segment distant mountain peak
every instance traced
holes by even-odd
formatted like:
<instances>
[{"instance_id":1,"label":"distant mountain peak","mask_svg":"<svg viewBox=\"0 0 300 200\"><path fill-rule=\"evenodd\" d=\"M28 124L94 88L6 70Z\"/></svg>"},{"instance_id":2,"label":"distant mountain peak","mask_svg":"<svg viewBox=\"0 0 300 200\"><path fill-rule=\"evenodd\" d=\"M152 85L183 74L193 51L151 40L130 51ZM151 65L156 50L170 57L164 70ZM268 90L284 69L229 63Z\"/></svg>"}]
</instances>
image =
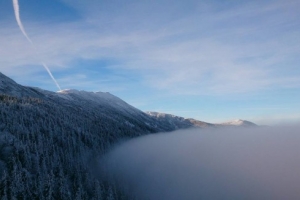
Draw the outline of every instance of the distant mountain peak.
<instances>
[{"instance_id":1,"label":"distant mountain peak","mask_svg":"<svg viewBox=\"0 0 300 200\"><path fill-rule=\"evenodd\" d=\"M185 118L171 114L162 113L153 111L147 111L146 114L159 120L170 123L171 124L175 124L177 128L178 127L201 127L199 128L216 127L233 126L250 127L257 126L256 124L246 120L238 119L237 119L223 123L218 124L210 123L205 122L191 118Z\"/></svg>"},{"instance_id":2,"label":"distant mountain peak","mask_svg":"<svg viewBox=\"0 0 300 200\"><path fill-rule=\"evenodd\" d=\"M237 119L223 123L220 124L222 125L237 126L258 126L254 123L246 120L238 119Z\"/></svg>"}]
</instances>

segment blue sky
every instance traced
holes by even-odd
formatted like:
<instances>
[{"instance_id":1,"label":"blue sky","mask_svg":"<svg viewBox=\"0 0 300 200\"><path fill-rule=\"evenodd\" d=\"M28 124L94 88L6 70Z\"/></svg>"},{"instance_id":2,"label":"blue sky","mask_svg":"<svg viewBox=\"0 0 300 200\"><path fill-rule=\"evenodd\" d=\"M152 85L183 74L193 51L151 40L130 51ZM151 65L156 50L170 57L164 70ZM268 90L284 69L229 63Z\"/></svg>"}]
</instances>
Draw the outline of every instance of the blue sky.
<instances>
[{"instance_id":1,"label":"blue sky","mask_svg":"<svg viewBox=\"0 0 300 200\"><path fill-rule=\"evenodd\" d=\"M258 1L226 1L213 0L195 1L162 0L144 1L130 0L126 1L80 0L19 0L21 20L28 35L33 42L32 46L22 34L15 19L12 1L0 0L0 71L23 85L34 86L53 91L58 89L40 63L46 63L62 88L95 91L107 91L119 97L143 111L159 111L210 122L221 122L239 118L248 120L261 124L300 123L300 2L296 0Z\"/></svg>"}]
</instances>

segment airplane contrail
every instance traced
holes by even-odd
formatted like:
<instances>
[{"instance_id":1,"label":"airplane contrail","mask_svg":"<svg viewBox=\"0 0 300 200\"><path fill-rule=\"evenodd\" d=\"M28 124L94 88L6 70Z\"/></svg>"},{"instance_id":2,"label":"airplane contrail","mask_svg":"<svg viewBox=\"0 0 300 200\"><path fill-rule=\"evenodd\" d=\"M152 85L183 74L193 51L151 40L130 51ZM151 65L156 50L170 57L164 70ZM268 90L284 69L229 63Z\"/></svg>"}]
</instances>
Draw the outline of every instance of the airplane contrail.
<instances>
[{"instance_id":1,"label":"airplane contrail","mask_svg":"<svg viewBox=\"0 0 300 200\"><path fill-rule=\"evenodd\" d=\"M61 87L60 86L52 74L50 70L45 63L42 63L42 64L52 79L58 88L60 91L61 89Z\"/></svg>"},{"instance_id":2,"label":"airplane contrail","mask_svg":"<svg viewBox=\"0 0 300 200\"><path fill-rule=\"evenodd\" d=\"M27 39L30 43L32 43L31 39L28 36L25 30L21 21L19 11L19 7L18 0L13 0L13 4L15 16L17 22L20 29L23 34Z\"/></svg>"},{"instance_id":3,"label":"airplane contrail","mask_svg":"<svg viewBox=\"0 0 300 200\"><path fill-rule=\"evenodd\" d=\"M33 45L33 42L32 41L27 34L23 26L20 16L20 12L18 0L13 0L13 6L16 20L19 27L21 31L28 41ZM48 67L45 63L42 63L42 64L48 73L51 78L54 82L59 90L61 90L61 88L56 80Z\"/></svg>"}]
</instances>

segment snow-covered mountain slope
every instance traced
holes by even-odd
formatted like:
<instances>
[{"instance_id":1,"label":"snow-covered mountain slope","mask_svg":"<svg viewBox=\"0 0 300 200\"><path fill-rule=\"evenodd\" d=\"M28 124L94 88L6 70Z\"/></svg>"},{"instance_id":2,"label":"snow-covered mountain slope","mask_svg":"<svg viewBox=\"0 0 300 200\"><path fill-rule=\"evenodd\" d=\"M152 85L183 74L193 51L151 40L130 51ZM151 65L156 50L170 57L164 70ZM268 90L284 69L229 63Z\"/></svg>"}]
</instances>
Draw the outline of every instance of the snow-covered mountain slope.
<instances>
[{"instance_id":1,"label":"snow-covered mountain slope","mask_svg":"<svg viewBox=\"0 0 300 200\"><path fill-rule=\"evenodd\" d=\"M209 127L215 125L192 119L186 119L173 115L150 112L147 114L135 108L119 98L109 93L72 90L65 90L57 92L46 91L38 88L21 86L11 79L0 73L0 196L4 199L126 199L123 194L117 192L117 188L98 177L96 171L98 157L104 154L114 145L120 141L146 134L192 127Z\"/></svg>"},{"instance_id":2,"label":"snow-covered mountain slope","mask_svg":"<svg viewBox=\"0 0 300 200\"><path fill-rule=\"evenodd\" d=\"M176 129L185 128L193 128L191 127L201 128L214 127L214 124L209 123L205 122L190 118L185 118L178 116L170 114L163 113L157 112L147 111L146 114L148 114L150 116L154 117L165 124L167 124Z\"/></svg>"},{"instance_id":3,"label":"snow-covered mountain slope","mask_svg":"<svg viewBox=\"0 0 300 200\"><path fill-rule=\"evenodd\" d=\"M215 124L205 122L190 118L187 119L196 127L207 128L216 127Z\"/></svg>"},{"instance_id":4,"label":"snow-covered mountain slope","mask_svg":"<svg viewBox=\"0 0 300 200\"><path fill-rule=\"evenodd\" d=\"M231 121L219 124L219 125L228 126L238 126L247 127L251 127L258 126L254 123L249 121L238 119Z\"/></svg>"},{"instance_id":5,"label":"snow-covered mountain slope","mask_svg":"<svg viewBox=\"0 0 300 200\"><path fill-rule=\"evenodd\" d=\"M185 118L178 116L170 114L162 113L158 112L146 111L148 112L144 112L150 116L154 117L165 124L168 124L176 129L185 128L189 128L193 127L200 128L212 128L229 127L227 126L236 127L248 127L257 126L257 125L249 121L239 119L219 124L217 124L205 122L190 118Z\"/></svg>"},{"instance_id":6,"label":"snow-covered mountain slope","mask_svg":"<svg viewBox=\"0 0 300 200\"><path fill-rule=\"evenodd\" d=\"M117 97L107 92L91 92L74 90L66 89L68 90L64 90L57 92L57 96L70 100L70 101L74 101L83 102L81 101L91 102L98 105L107 106L117 110L124 113L137 115L135 114L141 114L141 111L132 106L128 104L124 101Z\"/></svg>"},{"instance_id":7,"label":"snow-covered mountain slope","mask_svg":"<svg viewBox=\"0 0 300 200\"><path fill-rule=\"evenodd\" d=\"M147 111L149 112L145 112L145 113L154 118L158 120L164 124L164 125L174 129L187 128L193 127L193 125L189 120L182 117L177 116L169 114L156 112Z\"/></svg>"},{"instance_id":8,"label":"snow-covered mountain slope","mask_svg":"<svg viewBox=\"0 0 300 200\"><path fill-rule=\"evenodd\" d=\"M158 120L131 106L117 97L108 93L66 90L55 93L37 88L23 87L4 75L0 73L0 196L7 199L54 199L120 199L120 194L116 192L116 188L97 178L93 168L97 166L98 156L102 155L112 146L122 140L139 136L143 134L174 130Z\"/></svg>"}]
</instances>

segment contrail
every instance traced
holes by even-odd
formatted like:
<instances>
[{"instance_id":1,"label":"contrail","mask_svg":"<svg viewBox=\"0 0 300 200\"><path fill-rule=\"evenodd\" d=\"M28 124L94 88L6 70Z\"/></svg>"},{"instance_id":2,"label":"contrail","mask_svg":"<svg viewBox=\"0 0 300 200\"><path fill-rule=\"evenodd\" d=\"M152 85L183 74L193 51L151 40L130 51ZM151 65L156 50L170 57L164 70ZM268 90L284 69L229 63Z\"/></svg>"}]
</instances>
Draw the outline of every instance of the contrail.
<instances>
[{"instance_id":1,"label":"contrail","mask_svg":"<svg viewBox=\"0 0 300 200\"><path fill-rule=\"evenodd\" d=\"M42 63L42 64L52 79L58 88L60 91L61 89L61 88L56 80L49 69L45 63Z\"/></svg>"},{"instance_id":2,"label":"contrail","mask_svg":"<svg viewBox=\"0 0 300 200\"><path fill-rule=\"evenodd\" d=\"M18 0L13 0L13 5L14 9L15 17L20 29L25 37L26 37L29 42L32 43L31 39L28 36L25 30L21 21L19 11L19 7Z\"/></svg>"},{"instance_id":3,"label":"contrail","mask_svg":"<svg viewBox=\"0 0 300 200\"><path fill-rule=\"evenodd\" d=\"M13 6L16 20L19 27L21 31L28 41L33 45L33 42L32 41L27 34L23 26L22 22L20 18L19 5L18 0L13 0ZM59 90L61 90L61 88L56 80L52 74L50 70L45 63L42 63L42 64L56 85Z\"/></svg>"}]
</instances>

